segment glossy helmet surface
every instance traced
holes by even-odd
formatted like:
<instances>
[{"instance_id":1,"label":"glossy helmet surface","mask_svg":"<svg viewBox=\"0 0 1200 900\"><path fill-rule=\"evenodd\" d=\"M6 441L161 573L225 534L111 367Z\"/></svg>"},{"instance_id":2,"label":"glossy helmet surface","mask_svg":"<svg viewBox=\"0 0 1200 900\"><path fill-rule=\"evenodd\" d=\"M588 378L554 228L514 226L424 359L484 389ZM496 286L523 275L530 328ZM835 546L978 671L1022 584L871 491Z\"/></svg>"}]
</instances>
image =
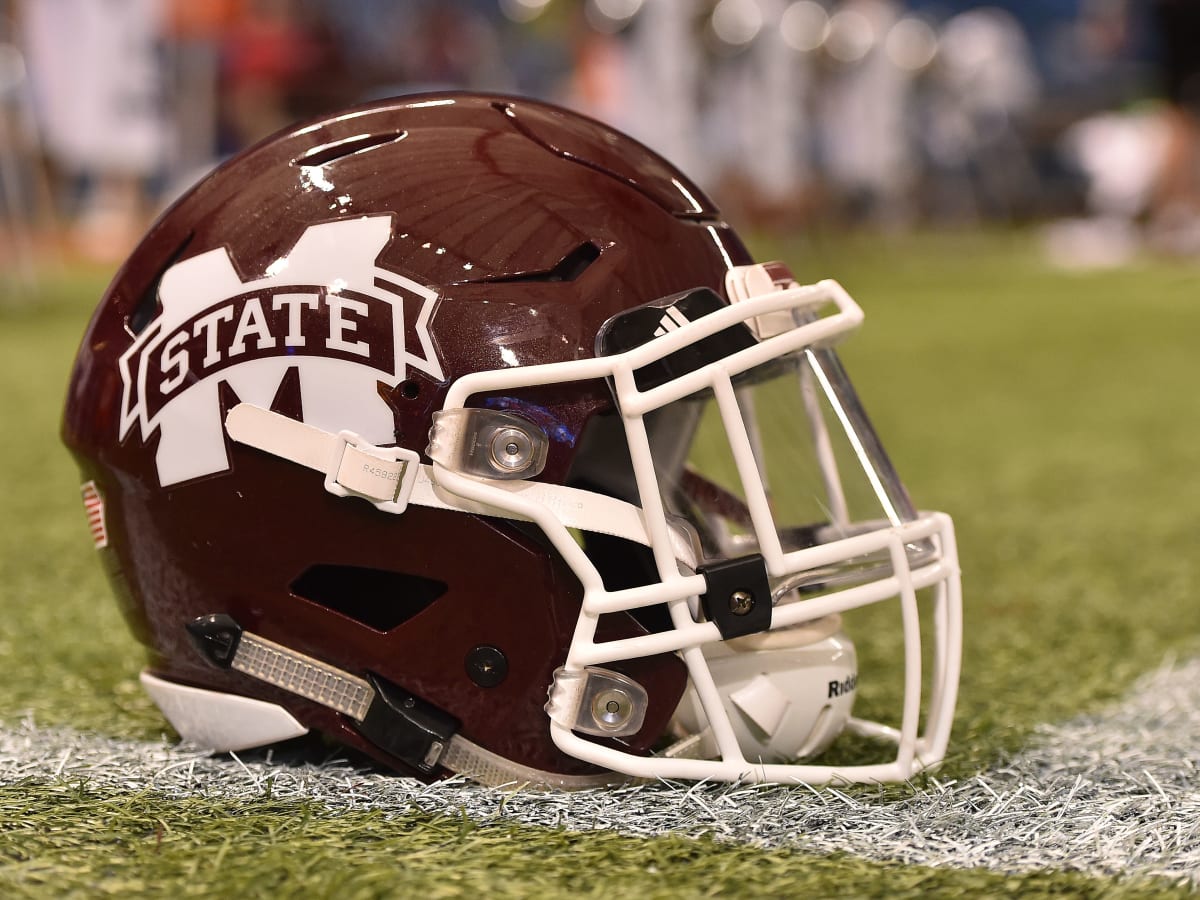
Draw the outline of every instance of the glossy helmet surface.
<instances>
[{"instance_id":1,"label":"glossy helmet surface","mask_svg":"<svg viewBox=\"0 0 1200 900\"><path fill-rule=\"evenodd\" d=\"M781 264L756 265L704 193L658 156L599 123L543 103L501 97L441 93L369 105L282 132L224 164L162 215L113 281L86 332L70 382L63 437L79 462L92 534L129 623L151 654L142 682L182 737L217 750L243 749L318 730L405 773L573 787L633 776L798 781L903 779L943 758L955 701L960 643L958 570L949 518L914 511L829 346L861 321L861 311L834 281L800 287ZM885 723L853 716L860 656L843 621L878 605L895 637L872 675L900 710ZM828 745L845 729L887 746L886 762L828 762ZM857 513L848 482L861 481L869 512Z\"/></svg>"}]
</instances>

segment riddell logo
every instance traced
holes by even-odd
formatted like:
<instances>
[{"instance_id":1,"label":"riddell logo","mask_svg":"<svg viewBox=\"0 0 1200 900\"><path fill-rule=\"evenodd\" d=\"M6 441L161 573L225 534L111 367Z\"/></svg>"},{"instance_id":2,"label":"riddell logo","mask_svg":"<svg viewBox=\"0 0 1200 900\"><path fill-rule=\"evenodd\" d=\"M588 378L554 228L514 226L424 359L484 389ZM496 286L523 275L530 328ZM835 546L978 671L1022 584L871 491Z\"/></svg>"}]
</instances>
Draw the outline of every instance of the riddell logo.
<instances>
[{"instance_id":1,"label":"riddell logo","mask_svg":"<svg viewBox=\"0 0 1200 900\"><path fill-rule=\"evenodd\" d=\"M162 311L137 338L119 361L124 388L119 436L123 441L137 423L143 441L161 429L156 459L160 483L165 486L230 468L220 415L219 386L224 381L240 400L270 408L293 369L303 420L331 432L349 428L369 440L386 443L393 441L393 416L376 389L380 381L391 388L404 379L408 366L440 379L444 377L428 330L436 292L377 265L377 257L391 238L391 216L376 216L314 225L306 229L288 254L269 266L264 277L243 283L226 249L213 250L176 264L165 272L158 288Z\"/></svg>"},{"instance_id":2,"label":"riddell logo","mask_svg":"<svg viewBox=\"0 0 1200 900\"><path fill-rule=\"evenodd\" d=\"M828 682L828 691L827 698L831 698L848 696L856 690L857 682L857 673L853 673L842 680L833 680Z\"/></svg>"}]
</instances>

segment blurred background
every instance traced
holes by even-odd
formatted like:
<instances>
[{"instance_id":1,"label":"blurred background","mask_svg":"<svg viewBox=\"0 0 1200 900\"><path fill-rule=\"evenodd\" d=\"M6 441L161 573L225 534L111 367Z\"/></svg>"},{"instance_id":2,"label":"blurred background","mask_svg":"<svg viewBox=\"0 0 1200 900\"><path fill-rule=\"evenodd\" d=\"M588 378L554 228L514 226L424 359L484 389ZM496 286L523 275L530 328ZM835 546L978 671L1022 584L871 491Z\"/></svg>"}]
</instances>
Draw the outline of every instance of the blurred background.
<instances>
[{"instance_id":1,"label":"blurred background","mask_svg":"<svg viewBox=\"0 0 1200 900\"><path fill-rule=\"evenodd\" d=\"M938 229L988 224L1034 226L1048 259L1066 268L1120 265L1139 253L1191 256L1200 249L1200 8L1195 0L609 0L0 0L0 271L29 278L48 260L119 261L162 207L220 160L293 121L368 99L446 87L518 93L558 102L612 123L666 155L710 192L741 230L789 233L819 229Z\"/></svg>"}]
</instances>

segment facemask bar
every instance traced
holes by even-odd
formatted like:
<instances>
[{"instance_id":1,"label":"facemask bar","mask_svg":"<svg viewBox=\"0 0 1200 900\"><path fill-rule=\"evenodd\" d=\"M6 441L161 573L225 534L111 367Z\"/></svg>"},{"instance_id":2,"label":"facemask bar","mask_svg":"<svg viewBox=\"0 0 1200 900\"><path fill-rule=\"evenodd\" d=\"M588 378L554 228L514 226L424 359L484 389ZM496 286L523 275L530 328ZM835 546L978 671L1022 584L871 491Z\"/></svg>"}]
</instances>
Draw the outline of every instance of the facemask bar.
<instances>
[{"instance_id":1,"label":"facemask bar","mask_svg":"<svg viewBox=\"0 0 1200 900\"><path fill-rule=\"evenodd\" d=\"M578 577L584 589L582 609L564 669L573 674L621 660L677 651L684 659L707 716L721 759L709 760L635 756L586 740L560 720L549 723L555 743L566 753L607 768L639 777L804 782L899 780L940 761L945 751L957 688L961 631L957 560L950 519L936 512L822 545L784 552L760 475L760 465L733 382L734 376L801 350L827 347L862 322L862 311L835 281L775 289L718 309L614 356L537 366L473 373L452 384L444 410L464 409L471 396L559 382L608 379L617 397L641 500L646 543L653 552L660 583L606 592L600 574L549 505L433 462L433 477L439 489L537 523ZM644 416L703 390L714 394L746 493L746 503L769 575L776 578L860 556L883 553L890 562L891 575L810 599L784 604L774 609L772 631L889 599L900 602L905 654L905 696L899 729L851 719L853 729L897 744L897 757L891 764L842 767L759 763L744 758L703 655L702 646L722 639L715 623L693 617L694 599L707 590L706 580L681 561L680 542L670 526L655 473ZM749 322L769 324L762 337L718 360L649 385L638 375L701 342ZM666 604L673 626L672 630L599 644L594 638L600 615ZM918 735L922 680L917 590L934 588L934 678L924 735ZM912 566L907 547L926 541L937 550L932 559ZM783 316L794 324L791 328L778 327ZM818 319L816 311L834 310Z\"/></svg>"}]
</instances>

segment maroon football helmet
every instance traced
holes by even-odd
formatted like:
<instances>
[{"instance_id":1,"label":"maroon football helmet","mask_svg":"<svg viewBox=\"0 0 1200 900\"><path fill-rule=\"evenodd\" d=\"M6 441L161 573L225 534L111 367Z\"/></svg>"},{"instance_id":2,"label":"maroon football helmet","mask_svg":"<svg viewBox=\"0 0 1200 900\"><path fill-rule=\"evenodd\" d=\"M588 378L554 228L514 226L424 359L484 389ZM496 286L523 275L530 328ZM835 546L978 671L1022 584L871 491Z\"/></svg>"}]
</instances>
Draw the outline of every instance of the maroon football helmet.
<instances>
[{"instance_id":1,"label":"maroon football helmet","mask_svg":"<svg viewBox=\"0 0 1200 900\"><path fill-rule=\"evenodd\" d=\"M577 787L627 776L811 781L904 778L942 759L954 706L960 644L958 570L949 518L913 509L829 345L858 324L862 313L834 281L800 287L781 264L757 265L699 188L645 147L588 118L530 100L442 93L362 106L276 135L221 166L162 215L111 284L86 333L70 382L63 437L80 464L93 538L131 626L151 652L143 684L184 739L218 750L240 750L319 730L405 773ZM904 656L901 713L888 725L850 715L859 687L857 654L842 621L869 604L895 608L896 651ZM893 747L886 763L810 764L847 727Z\"/></svg>"}]
</instances>

